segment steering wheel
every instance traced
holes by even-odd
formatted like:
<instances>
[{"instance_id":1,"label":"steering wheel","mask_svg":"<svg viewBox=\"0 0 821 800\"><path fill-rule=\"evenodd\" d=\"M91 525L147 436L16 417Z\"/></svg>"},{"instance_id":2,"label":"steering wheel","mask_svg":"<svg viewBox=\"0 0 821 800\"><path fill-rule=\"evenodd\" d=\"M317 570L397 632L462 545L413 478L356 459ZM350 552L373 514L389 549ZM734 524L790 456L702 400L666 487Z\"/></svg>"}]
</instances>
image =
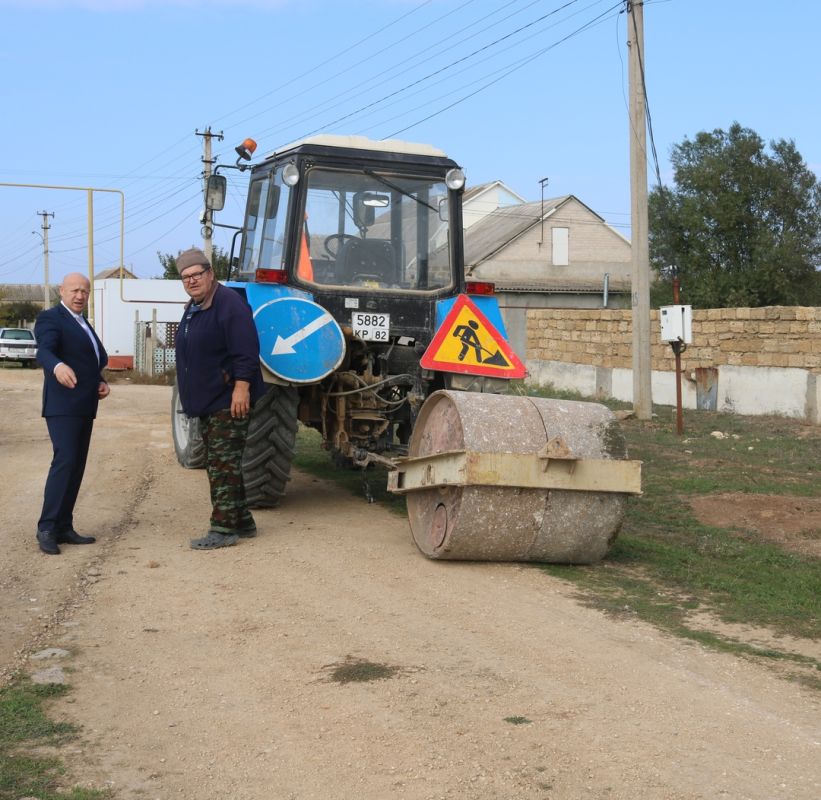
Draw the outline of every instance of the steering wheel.
<instances>
[{"instance_id":1,"label":"steering wheel","mask_svg":"<svg viewBox=\"0 0 821 800\"><path fill-rule=\"evenodd\" d=\"M338 255L339 251L346 240L357 240L360 238L351 234L341 233L336 233L326 237L324 241L324 248L331 258L336 259ZM335 241L337 242L336 250L331 249L330 244Z\"/></svg>"},{"instance_id":2,"label":"steering wheel","mask_svg":"<svg viewBox=\"0 0 821 800\"><path fill-rule=\"evenodd\" d=\"M369 283L376 283L379 287L383 287L385 285L383 281L383 276L375 274L357 273L353 277L351 283L354 285L365 285Z\"/></svg>"}]
</instances>

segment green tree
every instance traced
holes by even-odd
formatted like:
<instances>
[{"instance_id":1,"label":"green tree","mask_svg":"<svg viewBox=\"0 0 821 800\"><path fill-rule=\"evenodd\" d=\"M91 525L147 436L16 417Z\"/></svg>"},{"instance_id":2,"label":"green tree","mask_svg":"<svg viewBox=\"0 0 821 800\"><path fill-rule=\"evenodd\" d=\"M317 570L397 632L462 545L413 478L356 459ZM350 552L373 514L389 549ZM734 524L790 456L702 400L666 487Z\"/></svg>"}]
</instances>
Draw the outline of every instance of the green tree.
<instances>
[{"instance_id":1,"label":"green tree","mask_svg":"<svg viewBox=\"0 0 821 800\"><path fill-rule=\"evenodd\" d=\"M212 253L212 267L218 280L224 280L228 278L229 268L229 254L218 246L214 246ZM158 258L163 268L163 273L159 278L170 280L179 280L179 275L176 268L176 255L164 254L157 250ZM178 251L177 256L183 251Z\"/></svg>"},{"instance_id":2,"label":"green tree","mask_svg":"<svg viewBox=\"0 0 821 800\"><path fill-rule=\"evenodd\" d=\"M661 278L651 293L655 301L673 297L670 289L674 268L678 271L683 301L700 308L781 305L821 305L821 184L800 156L793 141L771 141L769 154L762 139L753 131L734 123L728 131L701 132L673 147L670 160L674 169L674 188L656 187L649 198L651 264Z\"/></svg>"},{"instance_id":3,"label":"green tree","mask_svg":"<svg viewBox=\"0 0 821 800\"><path fill-rule=\"evenodd\" d=\"M0 306L0 326L7 327L16 327L21 321L32 322L42 310L42 306L28 301L21 301L4 304Z\"/></svg>"}]
</instances>

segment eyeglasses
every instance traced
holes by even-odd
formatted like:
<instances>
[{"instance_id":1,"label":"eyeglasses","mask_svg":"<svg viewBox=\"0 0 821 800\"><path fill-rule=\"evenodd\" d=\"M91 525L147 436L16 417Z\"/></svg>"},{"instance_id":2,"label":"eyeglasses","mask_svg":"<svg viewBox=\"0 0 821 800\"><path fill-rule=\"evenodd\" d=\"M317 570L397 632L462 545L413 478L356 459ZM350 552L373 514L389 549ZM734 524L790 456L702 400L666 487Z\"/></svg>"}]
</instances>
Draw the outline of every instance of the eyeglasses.
<instances>
[{"instance_id":1,"label":"eyeglasses","mask_svg":"<svg viewBox=\"0 0 821 800\"><path fill-rule=\"evenodd\" d=\"M185 276L181 276L181 280L186 285L200 280L204 274L211 270L205 269L198 272L189 274Z\"/></svg>"}]
</instances>

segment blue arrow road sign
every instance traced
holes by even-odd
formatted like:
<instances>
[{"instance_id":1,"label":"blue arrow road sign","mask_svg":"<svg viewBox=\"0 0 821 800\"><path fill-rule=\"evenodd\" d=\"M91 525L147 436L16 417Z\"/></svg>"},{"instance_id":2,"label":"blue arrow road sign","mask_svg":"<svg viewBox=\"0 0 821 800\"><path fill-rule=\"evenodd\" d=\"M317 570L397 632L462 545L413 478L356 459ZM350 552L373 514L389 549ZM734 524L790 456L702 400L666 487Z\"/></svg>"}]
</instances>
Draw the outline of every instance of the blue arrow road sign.
<instances>
[{"instance_id":1,"label":"blue arrow road sign","mask_svg":"<svg viewBox=\"0 0 821 800\"><path fill-rule=\"evenodd\" d=\"M282 297L264 304L255 311L254 317L260 340L260 357L265 366L282 379L296 383L315 383L336 369L342 361L345 351L345 338L337 322L324 308L311 301L294 297Z\"/></svg>"}]
</instances>

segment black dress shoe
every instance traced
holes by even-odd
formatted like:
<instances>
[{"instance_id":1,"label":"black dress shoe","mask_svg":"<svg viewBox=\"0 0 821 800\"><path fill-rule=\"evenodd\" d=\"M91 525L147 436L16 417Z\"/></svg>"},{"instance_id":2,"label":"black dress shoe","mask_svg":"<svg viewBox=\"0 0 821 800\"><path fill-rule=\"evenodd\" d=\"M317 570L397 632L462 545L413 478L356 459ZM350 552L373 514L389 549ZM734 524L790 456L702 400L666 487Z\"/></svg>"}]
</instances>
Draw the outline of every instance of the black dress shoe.
<instances>
[{"instance_id":1,"label":"black dress shoe","mask_svg":"<svg viewBox=\"0 0 821 800\"><path fill-rule=\"evenodd\" d=\"M96 538L92 536L84 536L80 535L73 530L70 530L57 534L56 541L61 544L75 544L79 545L86 544L90 544L96 542Z\"/></svg>"},{"instance_id":2,"label":"black dress shoe","mask_svg":"<svg viewBox=\"0 0 821 800\"><path fill-rule=\"evenodd\" d=\"M59 548L56 535L51 531L38 531L36 537L41 551L47 554L60 554L60 548Z\"/></svg>"}]
</instances>

